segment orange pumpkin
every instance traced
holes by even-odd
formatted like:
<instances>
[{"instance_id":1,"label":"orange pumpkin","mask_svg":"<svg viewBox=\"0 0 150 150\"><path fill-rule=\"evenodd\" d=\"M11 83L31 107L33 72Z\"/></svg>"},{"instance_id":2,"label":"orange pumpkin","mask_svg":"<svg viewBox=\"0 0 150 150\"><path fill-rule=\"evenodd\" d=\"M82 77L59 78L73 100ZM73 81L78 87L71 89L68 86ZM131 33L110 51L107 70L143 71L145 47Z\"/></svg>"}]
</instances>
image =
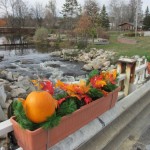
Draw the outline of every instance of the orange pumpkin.
<instances>
[{"instance_id":1,"label":"orange pumpkin","mask_svg":"<svg viewBox=\"0 0 150 150\"><path fill-rule=\"evenodd\" d=\"M40 123L46 121L47 117L52 116L54 114L55 110L55 109L57 106L57 100L56 100L46 91L36 91L32 92L28 95L26 99L23 103L23 105L26 115L32 122L36 123Z\"/></svg>"}]
</instances>

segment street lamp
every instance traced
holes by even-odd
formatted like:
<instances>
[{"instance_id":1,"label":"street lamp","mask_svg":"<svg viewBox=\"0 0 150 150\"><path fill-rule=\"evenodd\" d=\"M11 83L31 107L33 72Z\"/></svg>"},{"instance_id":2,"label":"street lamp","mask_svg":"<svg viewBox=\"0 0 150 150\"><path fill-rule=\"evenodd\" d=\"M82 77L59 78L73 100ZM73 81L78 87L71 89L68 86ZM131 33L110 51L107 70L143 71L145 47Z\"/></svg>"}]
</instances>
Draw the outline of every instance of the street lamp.
<instances>
[{"instance_id":1,"label":"street lamp","mask_svg":"<svg viewBox=\"0 0 150 150\"><path fill-rule=\"evenodd\" d=\"M135 38L137 34L138 22L138 0L136 2L136 12L135 16L136 14L135 19Z\"/></svg>"}]
</instances>

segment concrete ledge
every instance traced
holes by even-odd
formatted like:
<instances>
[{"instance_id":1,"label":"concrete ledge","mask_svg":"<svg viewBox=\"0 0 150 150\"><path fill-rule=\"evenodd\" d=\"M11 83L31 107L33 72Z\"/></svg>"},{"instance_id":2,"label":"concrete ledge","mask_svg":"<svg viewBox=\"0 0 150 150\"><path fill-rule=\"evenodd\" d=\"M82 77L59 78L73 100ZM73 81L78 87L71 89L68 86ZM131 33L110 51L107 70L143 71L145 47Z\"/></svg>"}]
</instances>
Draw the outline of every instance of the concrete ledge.
<instances>
[{"instance_id":1,"label":"concrete ledge","mask_svg":"<svg viewBox=\"0 0 150 150\"><path fill-rule=\"evenodd\" d=\"M104 129L104 127L108 125L114 120L118 117L129 108L132 106L142 97L149 91L150 91L150 81L149 81L146 83L138 89L126 97L124 98L115 105L115 107L105 113L96 119L80 129L73 134L69 136L49 149L50 150L71 150L76 149L81 145L85 143L94 136L98 133Z\"/></svg>"}]
</instances>

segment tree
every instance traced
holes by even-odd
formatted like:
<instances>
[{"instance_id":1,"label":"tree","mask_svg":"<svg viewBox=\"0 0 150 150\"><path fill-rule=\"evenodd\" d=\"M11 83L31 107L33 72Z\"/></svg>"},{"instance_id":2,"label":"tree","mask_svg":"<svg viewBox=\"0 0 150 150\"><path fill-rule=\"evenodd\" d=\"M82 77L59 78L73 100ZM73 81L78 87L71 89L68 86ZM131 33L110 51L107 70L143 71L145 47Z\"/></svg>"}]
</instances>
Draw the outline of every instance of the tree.
<instances>
[{"instance_id":1,"label":"tree","mask_svg":"<svg viewBox=\"0 0 150 150\"><path fill-rule=\"evenodd\" d=\"M150 28L150 15L148 5L145 12L145 16L143 22L144 27L142 28L145 30L149 30Z\"/></svg>"},{"instance_id":2,"label":"tree","mask_svg":"<svg viewBox=\"0 0 150 150\"><path fill-rule=\"evenodd\" d=\"M108 29L109 27L109 21L108 14L107 14L105 5L103 5L100 15L101 23L101 27Z\"/></svg>"},{"instance_id":3,"label":"tree","mask_svg":"<svg viewBox=\"0 0 150 150\"><path fill-rule=\"evenodd\" d=\"M92 27L92 23L89 17L85 12L80 18L76 25L76 27L74 31L76 34L86 38L87 39L89 32L90 28Z\"/></svg>"},{"instance_id":4,"label":"tree","mask_svg":"<svg viewBox=\"0 0 150 150\"><path fill-rule=\"evenodd\" d=\"M48 5L46 5L46 9L45 16L46 25L51 26L49 27L54 27L56 23L57 18L56 7L56 0L49 0Z\"/></svg>"},{"instance_id":5,"label":"tree","mask_svg":"<svg viewBox=\"0 0 150 150\"><path fill-rule=\"evenodd\" d=\"M44 9L42 4L37 2L36 3L31 9L32 16L36 21L36 26L41 27L43 22L44 14Z\"/></svg>"},{"instance_id":6,"label":"tree","mask_svg":"<svg viewBox=\"0 0 150 150\"><path fill-rule=\"evenodd\" d=\"M128 4L123 1L125 0L118 0L120 1L116 0L111 0L109 8L110 12L109 15L110 13L110 18L111 24L113 24L114 29L118 29L118 25L122 23L123 22L128 22L129 20L129 9Z\"/></svg>"},{"instance_id":7,"label":"tree","mask_svg":"<svg viewBox=\"0 0 150 150\"><path fill-rule=\"evenodd\" d=\"M60 13L62 13L64 18L66 21L66 29L72 29L73 27L73 18L77 17L81 12L81 8L78 3L77 0L66 0L62 8L62 12Z\"/></svg>"},{"instance_id":8,"label":"tree","mask_svg":"<svg viewBox=\"0 0 150 150\"><path fill-rule=\"evenodd\" d=\"M92 27L90 29L90 33L92 37L93 41L94 44L94 39L97 35L98 38L97 30L99 29L100 25L100 8L97 2L95 1L97 0L86 0L84 7L84 11L89 18L92 24Z\"/></svg>"},{"instance_id":9,"label":"tree","mask_svg":"<svg viewBox=\"0 0 150 150\"><path fill-rule=\"evenodd\" d=\"M149 7L147 6L145 13L145 17L148 17L150 15L149 11Z\"/></svg>"},{"instance_id":10,"label":"tree","mask_svg":"<svg viewBox=\"0 0 150 150\"><path fill-rule=\"evenodd\" d=\"M97 0L86 0L84 7L84 9L85 13L89 16L91 21L92 21L93 25L98 24L100 24L99 16L100 8L98 5L99 4L95 1Z\"/></svg>"},{"instance_id":11,"label":"tree","mask_svg":"<svg viewBox=\"0 0 150 150\"><path fill-rule=\"evenodd\" d=\"M136 10L137 12L138 10L138 21L139 23L142 19L142 1L140 0L130 0L129 3L129 21L133 23L135 23Z\"/></svg>"},{"instance_id":12,"label":"tree","mask_svg":"<svg viewBox=\"0 0 150 150\"><path fill-rule=\"evenodd\" d=\"M0 8L2 11L4 16L6 17L7 21L7 25L13 27L21 27L25 26L26 21L26 17L27 17L29 13L28 12L28 8L26 3L22 0L0 0Z\"/></svg>"}]
</instances>

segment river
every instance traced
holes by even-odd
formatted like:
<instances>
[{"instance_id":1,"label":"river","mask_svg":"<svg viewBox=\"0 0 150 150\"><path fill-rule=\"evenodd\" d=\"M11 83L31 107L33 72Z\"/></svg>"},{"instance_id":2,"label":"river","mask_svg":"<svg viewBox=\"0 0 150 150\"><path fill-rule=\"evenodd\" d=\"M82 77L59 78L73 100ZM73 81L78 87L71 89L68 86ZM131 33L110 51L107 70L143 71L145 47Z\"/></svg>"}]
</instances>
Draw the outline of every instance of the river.
<instances>
[{"instance_id":1,"label":"river","mask_svg":"<svg viewBox=\"0 0 150 150\"><path fill-rule=\"evenodd\" d=\"M0 63L0 69L3 70L7 70L11 72L17 72L21 75L26 76L28 76L32 78L36 78L38 76L37 75L43 78L48 78L48 79L56 81L57 79L62 80L66 82L71 82L81 79L79 78L84 78L86 74L86 72L82 70L82 68L84 64L80 62L74 62L66 61L61 58L57 57L54 57L50 56L50 51L48 49L43 51L41 47L41 49L32 47L33 48L29 48L23 49L22 48L18 49L4 50L2 47L0 50L0 56L3 55L4 57L2 61Z\"/></svg>"}]
</instances>

